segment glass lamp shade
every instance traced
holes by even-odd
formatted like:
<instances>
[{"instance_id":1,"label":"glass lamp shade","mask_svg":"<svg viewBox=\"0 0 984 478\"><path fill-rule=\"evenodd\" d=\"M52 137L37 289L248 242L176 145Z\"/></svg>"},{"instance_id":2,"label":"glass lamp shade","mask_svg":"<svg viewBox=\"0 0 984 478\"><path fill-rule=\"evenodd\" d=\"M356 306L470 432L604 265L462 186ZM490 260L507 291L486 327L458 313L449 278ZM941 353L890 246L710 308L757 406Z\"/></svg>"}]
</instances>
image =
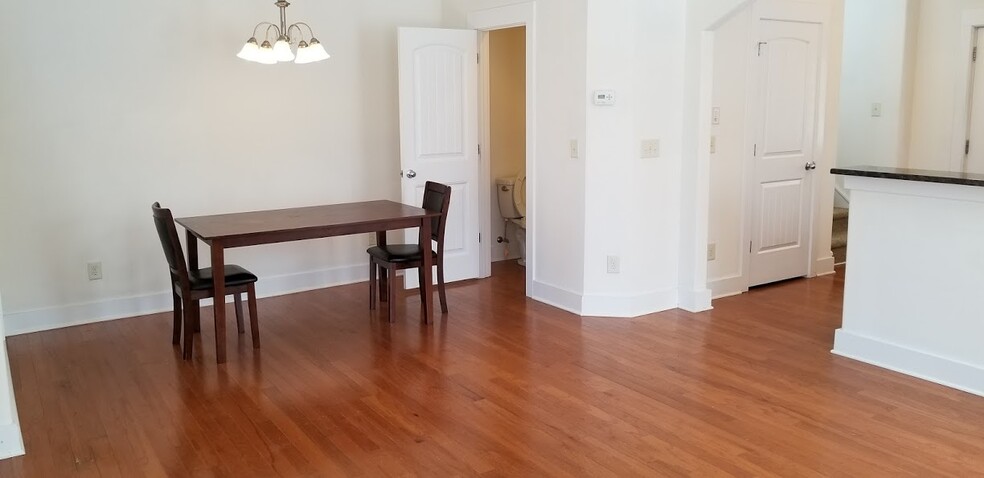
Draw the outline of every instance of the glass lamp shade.
<instances>
[{"instance_id":1,"label":"glass lamp shade","mask_svg":"<svg viewBox=\"0 0 984 478\"><path fill-rule=\"evenodd\" d=\"M299 42L294 62L297 64L304 64L309 63L313 60L310 59L311 55L311 51L307 42L303 41Z\"/></svg>"},{"instance_id":2,"label":"glass lamp shade","mask_svg":"<svg viewBox=\"0 0 984 478\"><path fill-rule=\"evenodd\" d=\"M277 62L273 47L270 45L269 41L264 41L259 48L259 50L256 61L262 64L276 64Z\"/></svg>"},{"instance_id":3,"label":"glass lamp shade","mask_svg":"<svg viewBox=\"0 0 984 478\"><path fill-rule=\"evenodd\" d=\"M291 51L290 46L285 36L281 36L276 42L273 47L273 51L276 61L285 62L293 61L295 59L295 55Z\"/></svg>"},{"instance_id":4,"label":"glass lamp shade","mask_svg":"<svg viewBox=\"0 0 984 478\"><path fill-rule=\"evenodd\" d=\"M308 47L311 62L320 61L330 58L330 56L321 44L316 38L312 38L310 43Z\"/></svg>"},{"instance_id":5,"label":"glass lamp shade","mask_svg":"<svg viewBox=\"0 0 984 478\"><path fill-rule=\"evenodd\" d=\"M237 55L241 59L249 61L257 61L260 51L259 46L255 38L250 38L243 47Z\"/></svg>"}]
</instances>

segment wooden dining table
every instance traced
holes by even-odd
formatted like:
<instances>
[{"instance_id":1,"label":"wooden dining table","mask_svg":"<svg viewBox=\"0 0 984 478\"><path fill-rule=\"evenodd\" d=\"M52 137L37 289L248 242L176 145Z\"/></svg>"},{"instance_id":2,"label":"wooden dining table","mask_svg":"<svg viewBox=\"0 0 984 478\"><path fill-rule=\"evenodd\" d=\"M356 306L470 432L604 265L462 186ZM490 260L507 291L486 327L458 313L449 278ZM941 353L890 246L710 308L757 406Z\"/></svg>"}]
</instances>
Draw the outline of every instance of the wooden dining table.
<instances>
[{"instance_id":1,"label":"wooden dining table","mask_svg":"<svg viewBox=\"0 0 984 478\"><path fill-rule=\"evenodd\" d=\"M209 245L212 271L223 271L225 263L225 249L230 248L375 232L377 245L386 246L386 231L419 227L418 243L424 251L431 249L431 221L441 213L386 200L371 201L191 217L179 218L174 220L186 229L189 269L198 270L198 239ZM213 273L213 282L215 302L213 306L215 327L216 361L221 364L226 362L225 295L224 274ZM423 257L423 276L422 321L427 324L432 322L433 309L432 296L432 255L424 253ZM390 278L389 287L394 287L395 278Z\"/></svg>"}]
</instances>

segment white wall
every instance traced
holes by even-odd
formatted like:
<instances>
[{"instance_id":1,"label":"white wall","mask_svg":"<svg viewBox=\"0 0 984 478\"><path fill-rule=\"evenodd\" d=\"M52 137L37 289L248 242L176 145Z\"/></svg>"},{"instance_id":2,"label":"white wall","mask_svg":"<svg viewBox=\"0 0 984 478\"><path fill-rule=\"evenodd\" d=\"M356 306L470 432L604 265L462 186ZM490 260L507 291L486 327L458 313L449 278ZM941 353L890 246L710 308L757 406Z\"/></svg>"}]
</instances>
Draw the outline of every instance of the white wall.
<instances>
[{"instance_id":1,"label":"white wall","mask_svg":"<svg viewBox=\"0 0 984 478\"><path fill-rule=\"evenodd\" d=\"M31 323L127 315L170 307L165 263L151 223L149 205L158 200L179 216L382 198L399 199L399 171L395 30L397 26L438 26L442 16L441 0L334 2L299 2L288 9L288 20L309 22L333 58L318 64L264 66L242 61L234 56L258 21L277 19L277 9L267 2L221 2L190 5L180 2L117 2L77 3L40 0L0 3L0 205L0 286L7 297L8 333L31 329ZM244 265L263 277L259 292L309 287L364 277L366 236L230 250L227 260ZM87 282L85 262L102 260L105 279ZM24 48L42 31L44 47Z\"/></svg>"},{"instance_id":2,"label":"white wall","mask_svg":"<svg viewBox=\"0 0 984 478\"><path fill-rule=\"evenodd\" d=\"M837 167L864 165L904 167L908 164L908 121L911 110L911 92L907 87L912 83L906 79L912 67L911 39L916 29L911 25L918 2L913 0L846 0L844 15L844 49L842 69L838 158ZM882 108L881 117L872 116L872 103L880 103Z\"/></svg>"},{"instance_id":3,"label":"white wall","mask_svg":"<svg viewBox=\"0 0 984 478\"><path fill-rule=\"evenodd\" d=\"M514 178L526 171L526 87L525 26L491 31L489 37L491 147L487 156L491 158L490 193L491 238L502 237L510 242L492 243L492 261L519 258L521 251L515 235L516 225L509 223L507 228L498 206L498 190L495 183L497 178Z\"/></svg>"},{"instance_id":4,"label":"white wall","mask_svg":"<svg viewBox=\"0 0 984 478\"><path fill-rule=\"evenodd\" d=\"M679 239L680 164L683 75L682 77L685 1L605 0L588 0L587 90L612 89L616 91L616 106L595 106L586 93L581 101L587 103L587 134L585 148L586 178L585 193L586 197L585 284L584 313L633 316L674 307L677 303ZM640 141L649 138L660 140L660 158L640 159ZM620 274L608 274L606 258L610 255L620 256Z\"/></svg>"},{"instance_id":5,"label":"white wall","mask_svg":"<svg viewBox=\"0 0 984 478\"><path fill-rule=\"evenodd\" d=\"M715 137L716 149L710 153L710 194L708 232L708 244L715 244L716 258L708 262L707 278L715 296L737 292L742 289L743 262L747 251L742 236L746 215L745 162L749 152L746 146L746 103L748 91L748 51L752 33L753 9L745 7L714 31L714 50L712 106L720 109L720 123L711 127L711 134Z\"/></svg>"},{"instance_id":6,"label":"white wall","mask_svg":"<svg viewBox=\"0 0 984 478\"><path fill-rule=\"evenodd\" d=\"M955 127L954 123L955 107L958 101L966 101L966 98L959 97L956 89L958 66L970 60L961 56L960 31L962 13L966 10L984 8L984 0L928 0L919 11L918 29L916 47L916 65L914 70L913 99L909 165L914 168L948 170L952 149L952 133Z\"/></svg>"}]
</instances>

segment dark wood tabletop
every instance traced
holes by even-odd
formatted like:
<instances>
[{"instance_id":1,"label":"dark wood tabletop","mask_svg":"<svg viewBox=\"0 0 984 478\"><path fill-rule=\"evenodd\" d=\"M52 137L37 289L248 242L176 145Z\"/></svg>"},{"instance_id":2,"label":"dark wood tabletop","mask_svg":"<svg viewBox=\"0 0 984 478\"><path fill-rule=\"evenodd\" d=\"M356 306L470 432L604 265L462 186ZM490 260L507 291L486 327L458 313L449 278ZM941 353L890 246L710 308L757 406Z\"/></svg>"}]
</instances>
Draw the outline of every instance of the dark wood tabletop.
<instances>
[{"instance_id":1,"label":"dark wood tabletop","mask_svg":"<svg viewBox=\"0 0 984 478\"><path fill-rule=\"evenodd\" d=\"M188 247L188 265L190 269L198 270L198 240L208 243L210 249L211 267L221 271L225 264L223 251L228 248L329 237L343 235L375 232L377 244L386 246L386 231L400 229L419 227L418 242L423 250L431 248L431 218L440 216L440 212L433 212L420 208L386 200L360 202L180 218L174 220L185 228ZM424 323L432 323L432 258L430 254L423 254L422 276L423 282L422 319ZM216 334L216 359L219 364L226 362L225 329L225 307L214 307ZM214 297L225 297L225 286L222 274L213 274Z\"/></svg>"},{"instance_id":2,"label":"dark wood tabletop","mask_svg":"<svg viewBox=\"0 0 984 478\"><path fill-rule=\"evenodd\" d=\"M234 247L378 231L381 223L415 222L424 217L438 216L440 212L431 212L421 208L386 200L281 209L180 218L174 220L198 238L206 242L221 238L226 247Z\"/></svg>"}]
</instances>

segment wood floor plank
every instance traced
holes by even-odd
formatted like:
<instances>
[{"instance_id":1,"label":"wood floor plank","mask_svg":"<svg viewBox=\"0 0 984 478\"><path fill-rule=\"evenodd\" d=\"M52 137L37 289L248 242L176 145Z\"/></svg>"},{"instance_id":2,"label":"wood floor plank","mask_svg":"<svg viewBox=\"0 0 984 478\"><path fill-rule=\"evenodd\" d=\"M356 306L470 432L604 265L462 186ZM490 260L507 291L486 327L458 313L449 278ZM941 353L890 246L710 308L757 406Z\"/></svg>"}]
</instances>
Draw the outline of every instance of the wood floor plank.
<instances>
[{"instance_id":1,"label":"wood floor plank","mask_svg":"<svg viewBox=\"0 0 984 478\"><path fill-rule=\"evenodd\" d=\"M984 399L829 353L842 312L843 273L810 280L795 280L758 288L744 295L715 301L714 310L697 314L674 310L634 319L578 317L524 297L524 270L514 263L496 263L492 278L449 286L450 313L431 326L419 325L420 298L409 293L397 300L399 319L391 325L380 311L369 311L365 283L260 300L262 349L254 350L248 337L227 329L228 363L216 366L211 311L203 308L201 334L195 335L195 359L187 362L170 342L171 314L160 314L12 337L7 343L27 455L0 462L0 477L129 476L358 476L613 476L984 476Z\"/></svg>"}]
</instances>

